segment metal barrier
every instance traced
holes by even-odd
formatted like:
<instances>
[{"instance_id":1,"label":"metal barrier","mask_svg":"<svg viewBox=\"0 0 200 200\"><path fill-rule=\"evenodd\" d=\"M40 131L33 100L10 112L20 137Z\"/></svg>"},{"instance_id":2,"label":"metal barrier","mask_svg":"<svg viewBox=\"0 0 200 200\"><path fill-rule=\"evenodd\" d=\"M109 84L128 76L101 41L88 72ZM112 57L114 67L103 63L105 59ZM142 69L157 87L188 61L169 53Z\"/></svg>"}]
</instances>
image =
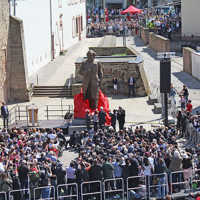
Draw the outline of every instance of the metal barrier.
<instances>
[{"instance_id":1,"label":"metal barrier","mask_svg":"<svg viewBox=\"0 0 200 200\"><path fill-rule=\"evenodd\" d=\"M3 200L3 199L6 200L7 200L7 196L6 192L0 192L0 199ZM3 197L4 198L2 198L2 197Z\"/></svg>"},{"instance_id":2,"label":"metal barrier","mask_svg":"<svg viewBox=\"0 0 200 200\"><path fill-rule=\"evenodd\" d=\"M148 183L148 187L147 185L148 191L147 191L149 198L149 199L153 197L153 195L154 194L155 196L154 197L159 198L165 198L167 195L169 190L168 185L168 177L166 173L161 173L163 174L152 174L151 176L147 177ZM155 191L154 191L151 189L155 188Z\"/></svg>"},{"instance_id":3,"label":"metal barrier","mask_svg":"<svg viewBox=\"0 0 200 200\"><path fill-rule=\"evenodd\" d=\"M73 105L66 105L60 104L62 105L46 105L46 118L47 120L52 119L64 119L65 114L68 113L73 113Z\"/></svg>"},{"instance_id":4,"label":"metal barrier","mask_svg":"<svg viewBox=\"0 0 200 200\"><path fill-rule=\"evenodd\" d=\"M33 199L36 200L42 199L43 200L55 200L55 190L54 186L46 186L42 187L34 188Z\"/></svg>"},{"instance_id":5,"label":"metal barrier","mask_svg":"<svg viewBox=\"0 0 200 200\"><path fill-rule=\"evenodd\" d=\"M189 184L188 180L184 180L183 175L184 171L177 171L175 172L171 172L170 177L170 194L171 196L175 193L181 192L179 191L184 188L183 186L187 184Z\"/></svg>"},{"instance_id":6,"label":"metal barrier","mask_svg":"<svg viewBox=\"0 0 200 200\"><path fill-rule=\"evenodd\" d=\"M125 183L127 189L126 193L127 191L127 199L130 199L131 195L132 196L142 199L147 199L146 183L146 179L145 176L135 176L131 177L128 177L126 182Z\"/></svg>"},{"instance_id":7,"label":"metal barrier","mask_svg":"<svg viewBox=\"0 0 200 200\"><path fill-rule=\"evenodd\" d=\"M193 176L192 176L189 184L191 188L193 191L200 190L200 169L196 169L194 170L193 171Z\"/></svg>"},{"instance_id":8,"label":"metal barrier","mask_svg":"<svg viewBox=\"0 0 200 200\"><path fill-rule=\"evenodd\" d=\"M106 194L111 194L112 196L112 198L117 199L124 199L124 182L122 178L116 178L112 179L109 179L105 180L103 186L104 196L104 200L108 199L106 198Z\"/></svg>"},{"instance_id":9,"label":"metal barrier","mask_svg":"<svg viewBox=\"0 0 200 200\"><path fill-rule=\"evenodd\" d=\"M78 185L76 183L72 183L70 184L66 184L58 185L57 188L57 200L65 198L70 198L70 197L74 199L78 200ZM75 188L75 192L74 193L76 194L73 194L73 188ZM70 194L70 190L72 189L72 194Z\"/></svg>"},{"instance_id":10,"label":"metal barrier","mask_svg":"<svg viewBox=\"0 0 200 200\"><path fill-rule=\"evenodd\" d=\"M95 196L99 196L99 198L97 199L102 200L102 182L100 181L91 181L89 182L85 182L81 183L81 200L85 200L90 199L87 197ZM86 192L84 191L87 190Z\"/></svg>"},{"instance_id":11,"label":"metal barrier","mask_svg":"<svg viewBox=\"0 0 200 200\"><path fill-rule=\"evenodd\" d=\"M12 195L12 199L26 199L31 200L31 196L30 189L21 189L17 190L13 190L9 192L9 200L11 197Z\"/></svg>"}]
</instances>

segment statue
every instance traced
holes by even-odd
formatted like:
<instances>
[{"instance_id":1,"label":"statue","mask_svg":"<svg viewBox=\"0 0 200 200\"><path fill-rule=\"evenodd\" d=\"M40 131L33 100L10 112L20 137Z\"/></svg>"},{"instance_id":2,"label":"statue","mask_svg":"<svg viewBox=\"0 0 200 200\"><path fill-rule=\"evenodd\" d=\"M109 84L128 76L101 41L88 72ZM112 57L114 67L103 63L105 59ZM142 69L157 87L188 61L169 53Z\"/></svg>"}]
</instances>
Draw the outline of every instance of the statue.
<instances>
[{"instance_id":1,"label":"statue","mask_svg":"<svg viewBox=\"0 0 200 200\"><path fill-rule=\"evenodd\" d=\"M98 105L99 92L100 84L102 80L103 76L103 73L101 64L95 61L95 58L96 54L93 50L89 50L87 53L87 60L82 63L80 70L80 75L82 75L83 89L84 100L88 99L89 100L89 104L91 109L96 109Z\"/></svg>"}]
</instances>

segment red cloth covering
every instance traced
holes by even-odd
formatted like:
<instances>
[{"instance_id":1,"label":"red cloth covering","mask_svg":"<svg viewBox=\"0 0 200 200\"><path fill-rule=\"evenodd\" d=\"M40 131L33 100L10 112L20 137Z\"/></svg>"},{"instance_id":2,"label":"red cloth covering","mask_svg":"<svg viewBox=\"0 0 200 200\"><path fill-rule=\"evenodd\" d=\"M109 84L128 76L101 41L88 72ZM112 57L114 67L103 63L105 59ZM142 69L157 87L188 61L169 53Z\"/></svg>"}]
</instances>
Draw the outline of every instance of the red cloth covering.
<instances>
[{"instance_id":1,"label":"red cloth covering","mask_svg":"<svg viewBox=\"0 0 200 200\"><path fill-rule=\"evenodd\" d=\"M84 119L86 115L86 110L89 110L90 114L93 114L95 110L92 110L89 106L89 102L88 100L84 100L83 95L82 89L81 91L82 92L74 96L74 118L80 118ZM100 108L103 107L103 109L106 113L106 125L110 125L111 119L111 117L109 115L109 103L108 99L103 93L100 89L99 92L99 97L97 110L100 111Z\"/></svg>"}]
</instances>

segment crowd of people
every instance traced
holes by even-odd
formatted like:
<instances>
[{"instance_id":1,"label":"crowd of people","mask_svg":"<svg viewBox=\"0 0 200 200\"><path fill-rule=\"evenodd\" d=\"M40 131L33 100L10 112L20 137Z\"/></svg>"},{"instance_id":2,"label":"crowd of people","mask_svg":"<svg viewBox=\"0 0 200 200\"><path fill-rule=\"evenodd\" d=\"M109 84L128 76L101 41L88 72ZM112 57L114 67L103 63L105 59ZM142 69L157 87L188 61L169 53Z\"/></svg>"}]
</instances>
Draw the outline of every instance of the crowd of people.
<instances>
[{"instance_id":1,"label":"crowd of people","mask_svg":"<svg viewBox=\"0 0 200 200\"><path fill-rule=\"evenodd\" d=\"M47 186L50 184L54 186L58 184L62 184L63 178L63 174L62 165L58 159L62 154L63 149L65 149L65 144L66 140L63 133L62 129L49 129L51 130L43 129L14 129L0 129L0 154L1 152L0 161L0 192L6 192L7 193L13 190L17 190L24 189L24 192L17 191L12 193L13 199L16 200L27 199L30 194L26 191L29 187L33 194L33 188ZM49 199L51 191L47 187L37 191L37 198ZM4 194L0 193L0 199L5 200L6 198Z\"/></svg>"},{"instance_id":2,"label":"crowd of people","mask_svg":"<svg viewBox=\"0 0 200 200\"><path fill-rule=\"evenodd\" d=\"M165 36L172 40L172 33L180 33L181 27L181 19L179 15L171 12L165 13L161 12L161 11L153 13L145 12L145 10L140 14L132 15L128 14L125 17L119 13L121 13L122 9L107 9L105 10L96 8L88 12L88 17L87 36L90 37L103 36L106 34L114 34L118 36L125 34L137 34L140 26L148 27L152 31L160 35Z\"/></svg>"}]
</instances>

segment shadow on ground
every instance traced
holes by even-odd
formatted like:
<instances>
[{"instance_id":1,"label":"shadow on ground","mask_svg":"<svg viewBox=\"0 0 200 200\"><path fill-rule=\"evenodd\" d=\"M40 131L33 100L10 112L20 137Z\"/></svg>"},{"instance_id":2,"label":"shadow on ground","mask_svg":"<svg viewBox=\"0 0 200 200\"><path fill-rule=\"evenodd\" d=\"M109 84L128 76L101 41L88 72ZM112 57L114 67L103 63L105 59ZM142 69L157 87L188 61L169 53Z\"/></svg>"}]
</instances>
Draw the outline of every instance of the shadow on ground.
<instances>
[{"instance_id":1,"label":"shadow on ground","mask_svg":"<svg viewBox=\"0 0 200 200\"><path fill-rule=\"evenodd\" d=\"M200 89L200 81L199 81L187 73L185 72L174 72L173 75L180 81L184 84L190 89Z\"/></svg>"}]
</instances>

